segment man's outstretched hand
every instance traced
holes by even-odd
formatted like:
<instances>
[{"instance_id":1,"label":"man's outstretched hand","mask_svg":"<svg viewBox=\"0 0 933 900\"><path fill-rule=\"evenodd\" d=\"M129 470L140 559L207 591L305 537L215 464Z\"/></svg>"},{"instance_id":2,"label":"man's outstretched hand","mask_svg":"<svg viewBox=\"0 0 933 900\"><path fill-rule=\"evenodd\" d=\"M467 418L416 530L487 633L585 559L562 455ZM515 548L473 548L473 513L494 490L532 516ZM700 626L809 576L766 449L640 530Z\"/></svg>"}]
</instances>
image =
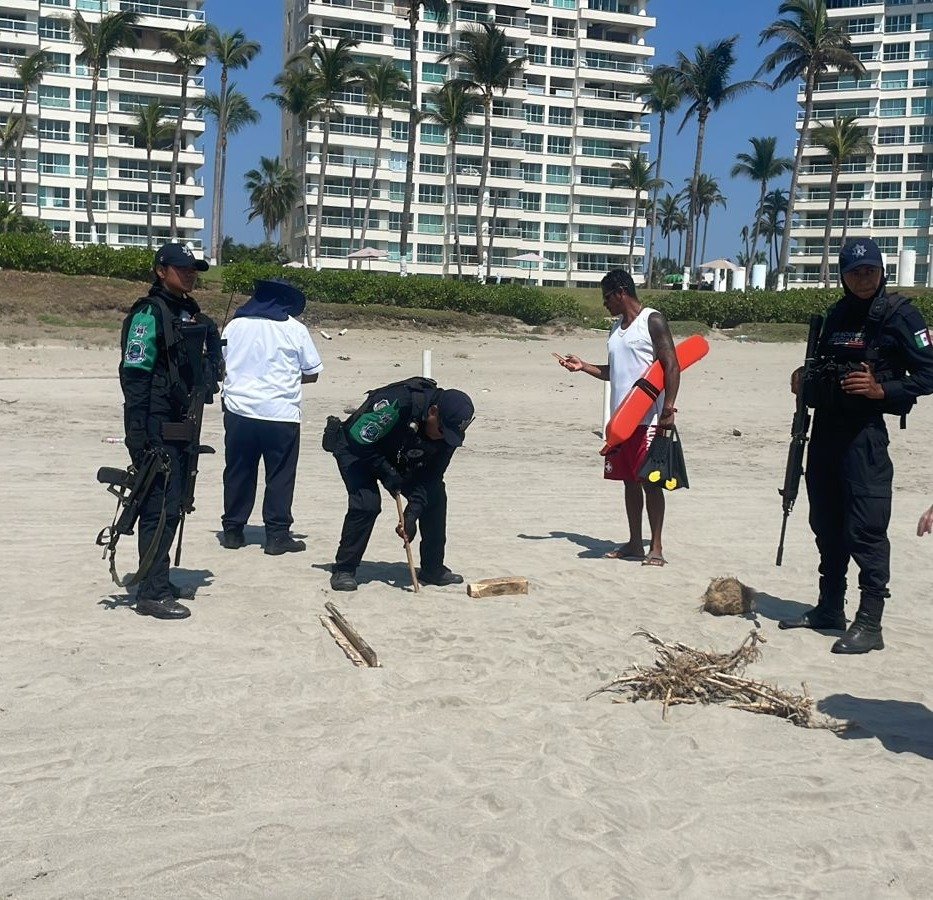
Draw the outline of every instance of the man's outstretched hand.
<instances>
[{"instance_id":1,"label":"man's outstretched hand","mask_svg":"<svg viewBox=\"0 0 933 900\"><path fill-rule=\"evenodd\" d=\"M562 356L555 353L553 354L561 366L572 372L580 371L584 368L585 362L575 355Z\"/></svg>"}]
</instances>

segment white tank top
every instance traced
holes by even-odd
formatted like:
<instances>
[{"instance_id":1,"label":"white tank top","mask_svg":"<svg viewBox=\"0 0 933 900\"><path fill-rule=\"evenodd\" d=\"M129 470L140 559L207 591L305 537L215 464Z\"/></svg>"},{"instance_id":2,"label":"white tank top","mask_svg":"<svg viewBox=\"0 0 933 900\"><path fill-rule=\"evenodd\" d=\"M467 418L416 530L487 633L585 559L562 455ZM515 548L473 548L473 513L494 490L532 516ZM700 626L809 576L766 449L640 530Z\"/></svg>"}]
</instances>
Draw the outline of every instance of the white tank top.
<instances>
[{"instance_id":1,"label":"white tank top","mask_svg":"<svg viewBox=\"0 0 933 900\"><path fill-rule=\"evenodd\" d=\"M621 319L613 324L607 343L610 372L611 406L613 413L617 410L635 382L644 375L656 358L648 326L648 318L657 311L645 306L635 319L625 328L621 327ZM663 390L642 421L642 425L656 425L664 403Z\"/></svg>"}]
</instances>

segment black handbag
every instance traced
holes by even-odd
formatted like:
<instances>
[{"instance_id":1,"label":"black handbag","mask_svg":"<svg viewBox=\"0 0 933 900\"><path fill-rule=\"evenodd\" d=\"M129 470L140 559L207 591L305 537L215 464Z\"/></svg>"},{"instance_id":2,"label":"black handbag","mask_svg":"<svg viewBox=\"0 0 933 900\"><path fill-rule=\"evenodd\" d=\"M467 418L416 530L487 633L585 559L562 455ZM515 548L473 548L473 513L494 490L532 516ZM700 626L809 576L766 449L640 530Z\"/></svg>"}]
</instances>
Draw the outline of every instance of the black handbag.
<instances>
[{"instance_id":1,"label":"black handbag","mask_svg":"<svg viewBox=\"0 0 933 900\"><path fill-rule=\"evenodd\" d=\"M658 430L651 444L646 459L639 472L639 478L650 484L658 484L668 491L672 491L682 488L689 488L689 484L681 442L675 425L668 429Z\"/></svg>"}]
</instances>

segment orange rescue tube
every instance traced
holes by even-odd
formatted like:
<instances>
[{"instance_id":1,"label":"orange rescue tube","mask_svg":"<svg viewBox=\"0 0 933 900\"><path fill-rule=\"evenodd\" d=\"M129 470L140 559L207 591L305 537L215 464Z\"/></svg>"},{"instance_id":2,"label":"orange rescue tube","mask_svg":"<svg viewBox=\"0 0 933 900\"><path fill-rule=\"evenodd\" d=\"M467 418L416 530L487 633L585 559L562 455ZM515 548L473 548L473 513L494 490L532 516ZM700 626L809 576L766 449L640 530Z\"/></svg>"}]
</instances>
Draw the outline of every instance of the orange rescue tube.
<instances>
[{"instance_id":1,"label":"orange rescue tube","mask_svg":"<svg viewBox=\"0 0 933 900\"><path fill-rule=\"evenodd\" d=\"M664 387L664 373L660 362L656 360L633 386L610 419L606 429L606 444L600 452L604 456L613 448L628 439L642 421ZM709 351L709 345L706 339L699 335L693 335L675 347L681 370L685 369L705 357Z\"/></svg>"}]
</instances>

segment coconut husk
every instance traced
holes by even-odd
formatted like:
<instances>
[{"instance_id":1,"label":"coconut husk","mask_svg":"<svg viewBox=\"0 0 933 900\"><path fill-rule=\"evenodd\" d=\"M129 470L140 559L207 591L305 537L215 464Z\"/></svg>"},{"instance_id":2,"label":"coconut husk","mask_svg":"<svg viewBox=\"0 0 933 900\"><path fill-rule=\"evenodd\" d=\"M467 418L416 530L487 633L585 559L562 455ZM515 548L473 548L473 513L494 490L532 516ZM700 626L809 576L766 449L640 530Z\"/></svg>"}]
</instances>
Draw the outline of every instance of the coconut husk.
<instances>
[{"instance_id":1,"label":"coconut husk","mask_svg":"<svg viewBox=\"0 0 933 900\"><path fill-rule=\"evenodd\" d=\"M756 591L732 576L713 578L702 597L702 609L710 614L718 616L733 615L742 615L754 611L755 607Z\"/></svg>"},{"instance_id":2,"label":"coconut husk","mask_svg":"<svg viewBox=\"0 0 933 900\"><path fill-rule=\"evenodd\" d=\"M722 704L738 709L785 718L799 727L840 729L845 726L818 715L804 683L804 695L797 695L765 683L745 678L744 673L746 666L760 658L759 645L766 642L757 631L752 631L733 653L717 653L698 650L678 642L665 642L649 632L639 631L634 635L643 637L654 645L656 657L652 666L646 667L636 664L620 676L590 694L587 699L605 692L620 695L616 702L636 702L640 700L655 700L663 703L662 718L666 718L668 707L680 704Z\"/></svg>"}]
</instances>

